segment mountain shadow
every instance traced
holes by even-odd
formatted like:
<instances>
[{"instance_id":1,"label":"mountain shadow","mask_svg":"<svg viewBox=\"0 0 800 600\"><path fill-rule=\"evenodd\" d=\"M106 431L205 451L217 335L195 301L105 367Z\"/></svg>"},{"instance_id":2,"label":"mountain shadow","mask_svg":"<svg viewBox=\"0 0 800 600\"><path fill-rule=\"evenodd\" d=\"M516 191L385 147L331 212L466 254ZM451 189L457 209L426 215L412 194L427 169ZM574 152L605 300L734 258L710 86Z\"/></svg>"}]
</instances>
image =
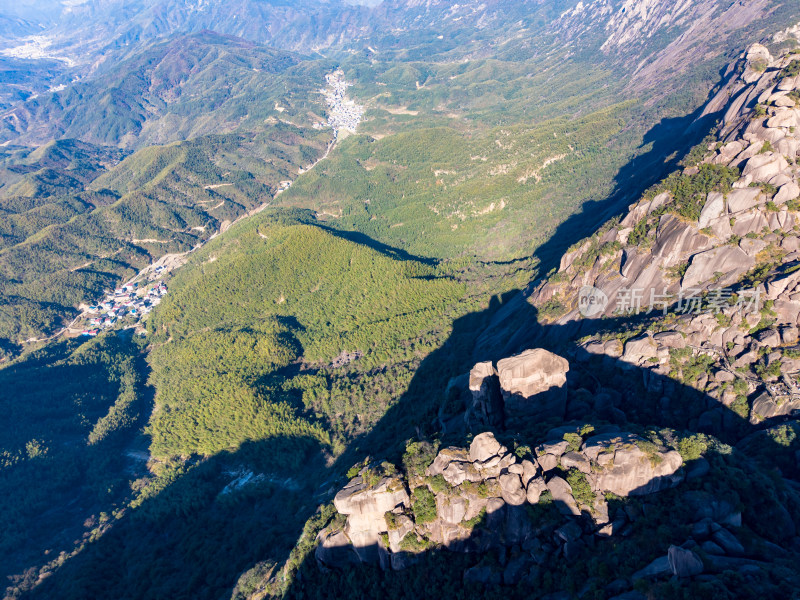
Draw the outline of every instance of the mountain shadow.
<instances>
[{"instance_id":1,"label":"mountain shadow","mask_svg":"<svg viewBox=\"0 0 800 600\"><path fill-rule=\"evenodd\" d=\"M164 488L148 495L133 508L117 515L112 527L73 556L67 557L55 572L23 597L62 598L217 598L228 596L240 573L257 562L285 560L302 530L305 521L316 509L313 485L321 480L321 452L314 439L275 438L246 443L234 452L220 454L201 462L190 463ZM275 469L269 461L279 455L292 457L285 468ZM263 471L256 476L250 469Z\"/></svg>"},{"instance_id":2,"label":"mountain shadow","mask_svg":"<svg viewBox=\"0 0 800 600\"><path fill-rule=\"evenodd\" d=\"M402 261L413 261L432 266L436 265L440 261L434 258L424 257L412 254L402 249L394 247L378 241L360 232L335 228L325 225L318 221L314 221L314 225L333 235L354 243L366 246L392 259Z\"/></svg>"},{"instance_id":3,"label":"mountain shadow","mask_svg":"<svg viewBox=\"0 0 800 600\"><path fill-rule=\"evenodd\" d=\"M128 337L112 334L97 340L67 340L52 344L0 370L0 411L5 417L0 432L2 451L0 455L0 522L3 532L0 538L0 574L10 586L10 596L16 587L27 587L38 575L38 570L30 565L56 560L65 555L78 543L106 527L107 516L131 492L128 483L139 470L137 430L144 425L153 405L152 390L145 383L147 368L142 356Z\"/></svg>"},{"instance_id":4,"label":"mountain shadow","mask_svg":"<svg viewBox=\"0 0 800 600\"><path fill-rule=\"evenodd\" d=\"M670 490L636 498L611 498L610 515L627 514L628 534L604 538L582 534L580 547L567 551L553 543L554 531L572 521L587 529L588 517L564 517L557 502L518 508L484 518L475 531L502 531L466 554L435 549L417 554L407 570L382 572L377 566L364 565L343 570L320 570L312 553L314 529L303 534L305 524L346 482L343 473L354 464L384 459L400 465L406 439L420 439L458 446L468 445L471 433L465 430L440 433L440 411L449 379L472 368L476 336L503 307L505 298L497 298L489 309L459 318L447 343L424 359L408 389L371 431L359 438L332 464L324 464L317 441L278 437L248 443L183 469L170 484L118 518L113 527L78 553L24 597L59 598L215 598L228 596L242 572L252 568L274 577L299 540L302 552L294 551L297 573L286 593L290 598L361 597L423 598L442 597L537 597L564 590L571 598L588 585L605 590L619 578L629 582L631 574L691 537L695 516L724 502L742 511L741 539L746 541L747 560L768 564L753 584L766 586L787 557L796 559L792 536L798 519L796 492L784 477L797 477L797 471L777 475L758 458L782 455L790 450L766 438L754 459L740 451L714 447L699 462L702 473ZM570 358L566 418L495 431L508 447L541 443L550 429L569 421L599 427L614 425L637 434L669 427L686 436L706 430L699 417L709 410L719 411L724 429L712 432L729 441L766 428L766 424L753 425L717 401L686 384L609 357L592 356L571 343L566 326L540 325L536 309L528 304L524 314L516 318L535 324L524 346L547 348ZM595 330L618 330L629 321L621 318L596 320ZM506 572L512 560L525 568L505 586L496 574ZM771 555L769 544L783 544L788 555ZM490 351L478 358L494 361L504 356ZM725 564L712 556L708 573ZM287 461L282 469L273 468L277 456ZM697 471L692 464L685 465L686 473ZM508 520L517 523L512 537Z\"/></svg>"},{"instance_id":5,"label":"mountain shadow","mask_svg":"<svg viewBox=\"0 0 800 600\"><path fill-rule=\"evenodd\" d=\"M285 597L294 598L373 597L404 598L574 598L607 598L634 589L653 588L656 597L673 597L677 593L702 597L712 589L741 598L760 597L764 589L782 590L781 576L791 573L800 549L800 485L796 484L800 472L791 459L796 448L782 445L767 436L760 437L756 453L731 445L764 431L776 422L753 424L716 399L685 383L612 357L591 355L571 341L572 326L539 325L537 310L529 304L523 319L536 324L523 347L543 347L570 358L566 418L520 423L494 432L509 449L532 447L551 438L547 432L568 424L602 430L630 432L646 438L652 431L685 450L682 482L675 487L641 496L635 488L628 497L607 497L612 534L602 532L589 513L572 517L559 499L521 507L508 505L480 519L468 540L452 544L456 551L439 548L405 553L403 570L382 569L376 564L356 564L341 568L324 568L308 553ZM371 431L341 457L339 471L369 455L374 465L384 458L400 466L402 449L395 440L413 438L455 447L468 447L472 434L486 429L437 432L440 403L445 401L443 368L449 363L461 336L474 336L475 314L457 323L450 341L425 360L406 394ZM652 563L664 568L668 550L672 545L695 551L703 560L703 576L670 580L666 571L645 576L638 572ZM742 551L732 556L714 554L710 541L719 522L725 524L725 540L730 530L742 541ZM597 319L588 329L617 332L631 324L628 318ZM780 472L775 466L777 456L789 457L788 468ZM558 466L546 475L568 477L569 469ZM490 352L476 358L495 361L502 356ZM707 445L705 451L692 455L694 444ZM381 554L368 548L358 551L363 556ZM498 313L494 308L482 316L487 319ZM722 442L708 438L697 434L712 434ZM703 418L711 411L718 419ZM748 573L745 581L736 573Z\"/></svg>"}]
</instances>

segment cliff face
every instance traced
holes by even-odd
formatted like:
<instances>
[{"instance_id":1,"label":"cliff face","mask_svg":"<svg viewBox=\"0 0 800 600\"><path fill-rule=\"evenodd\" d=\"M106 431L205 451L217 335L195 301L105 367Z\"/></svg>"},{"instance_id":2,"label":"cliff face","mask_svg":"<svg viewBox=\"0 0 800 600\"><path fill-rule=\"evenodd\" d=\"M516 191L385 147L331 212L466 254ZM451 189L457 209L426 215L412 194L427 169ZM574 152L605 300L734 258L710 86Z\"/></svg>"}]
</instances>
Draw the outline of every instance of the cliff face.
<instances>
[{"instance_id":1,"label":"cliff face","mask_svg":"<svg viewBox=\"0 0 800 600\"><path fill-rule=\"evenodd\" d=\"M800 408L797 385L792 376L800 367L796 354L800 308L800 237L800 207L797 160L800 131L800 53L773 58L764 46L754 45L738 67L740 74L710 103L710 108L728 105L716 135L691 158L695 161L663 182L630 209L620 221L610 223L563 257L558 272L535 289L528 301L546 313L558 325L573 324L586 333L592 328L588 321L638 316L652 321L635 337L611 340L589 335L583 346L587 353L620 356L623 361L665 376L674 370L677 350L701 354L712 361L707 379L700 389L729 405L739 398L739 410L755 422ZM747 386L748 406L731 390L736 381Z\"/></svg>"},{"instance_id":2,"label":"cliff face","mask_svg":"<svg viewBox=\"0 0 800 600\"><path fill-rule=\"evenodd\" d=\"M700 595L703 584L727 586L728 572L747 582L740 592L763 587L800 553L800 496L796 416L800 410L800 187L797 161L800 144L800 52L773 57L764 46L754 45L730 71L729 81L707 108L724 114L715 133L687 156L683 166L628 210L563 256L558 270L527 293L525 306L538 317L539 336L528 336L559 354L538 347L497 361L484 361L450 382L439 415L440 437L462 443L411 442L400 464L366 462L333 501L339 516L317 536L316 561L327 578L367 563L386 572L422 567L439 550L476 557L455 578L486 591L502 584L508 595L562 590L563 597L628 597L664 597L666 582ZM579 564L591 564L600 557L614 568L610 573L581 572L580 589L566 592L553 582L553 572L572 578ZM763 496L748 491L765 484L764 471L775 475Z\"/></svg>"},{"instance_id":3,"label":"cliff face","mask_svg":"<svg viewBox=\"0 0 800 600\"><path fill-rule=\"evenodd\" d=\"M659 0L583 0L562 13L553 26L556 30L574 38L592 31L603 31L601 49L605 52L630 51L647 46L650 40L678 32L681 38L677 43L702 40L710 42L709 32L716 28L718 35L734 29L745 27L755 20L763 17L770 4L769 0L758 0L746 3L711 0L663 2Z\"/></svg>"}]
</instances>

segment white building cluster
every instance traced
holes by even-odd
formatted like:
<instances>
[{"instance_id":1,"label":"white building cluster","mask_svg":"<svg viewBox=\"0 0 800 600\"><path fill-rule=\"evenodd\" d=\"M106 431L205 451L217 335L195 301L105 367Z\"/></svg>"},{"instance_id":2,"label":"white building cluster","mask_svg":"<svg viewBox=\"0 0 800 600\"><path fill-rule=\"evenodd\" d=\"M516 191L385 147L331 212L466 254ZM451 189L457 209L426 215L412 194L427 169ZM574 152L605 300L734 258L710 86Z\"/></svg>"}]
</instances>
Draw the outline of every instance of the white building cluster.
<instances>
[{"instance_id":1,"label":"white building cluster","mask_svg":"<svg viewBox=\"0 0 800 600\"><path fill-rule=\"evenodd\" d=\"M364 107L347 98L347 89L351 84L346 81L342 70L337 70L326 75L326 81L328 85L322 92L330 109L327 124L334 129L334 134L338 135L339 130L345 130L354 133L363 116Z\"/></svg>"},{"instance_id":2,"label":"white building cluster","mask_svg":"<svg viewBox=\"0 0 800 600\"><path fill-rule=\"evenodd\" d=\"M162 297L166 295L168 291L165 282L160 282L151 288L140 287L138 283L130 283L106 294L104 300L96 305L89 307L88 312L91 316L88 322L92 327L83 331L82 336L96 336L103 329L108 329L116 325L120 319L127 317L137 322L159 304Z\"/></svg>"}]
</instances>

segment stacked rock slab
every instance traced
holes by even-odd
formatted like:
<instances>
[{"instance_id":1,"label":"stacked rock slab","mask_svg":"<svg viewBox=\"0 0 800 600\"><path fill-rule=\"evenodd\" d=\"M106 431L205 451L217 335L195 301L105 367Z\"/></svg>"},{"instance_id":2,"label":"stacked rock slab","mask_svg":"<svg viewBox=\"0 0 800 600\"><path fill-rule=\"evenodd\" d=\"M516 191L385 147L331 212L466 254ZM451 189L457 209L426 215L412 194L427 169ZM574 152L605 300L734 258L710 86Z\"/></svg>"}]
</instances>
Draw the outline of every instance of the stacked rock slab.
<instances>
[{"instance_id":1,"label":"stacked rock slab","mask_svg":"<svg viewBox=\"0 0 800 600\"><path fill-rule=\"evenodd\" d=\"M498 361L496 370L491 362L477 363L469 373L469 389L472 400L466 408L465 421L468 430L483 429L490 427L502 429L508 424L512 425L524 422L534 422L554 417L563 419L566 409L566 375L569 370L569 363L563 358L544 349L528 349L517 355Z\"/></svg>"},{"instance_id":2,"label":"stacked rock slab","mask_svg":"<svg viewBox=\"0 0 800 600\"><path fill-rule=\"evenodd\" d=\"M502 396L504 401L504 412L507 423L528 420L543 420L553 416L563 418L566 410L566 375L569 370L569 363L563 358L543 349L532 349L515 356L498 361L497 368Z\"/></svg>"},{"instance_id":3,"label":"stacked rock slab","mask_svg":"<svg viewBox=\"0 0 800 600\"><path fill-rule=\"evenodd\" d=\"M384 477L375 487L368 487L360 475L337 493L334 499L334 506L339 513L348 517L343 533L331 533L322 540L323 553L317 556L325 563L326 556L333 557L337 563L347 559L338 558L341 553L334 551L343 545L342 534L346 537L361 562L376 563L381 559L381 534L389 532L384 514L398 507L405 507L409 505L409 497L403 481L397 477Z\"/></svg>"},{"instance_id":4,"label":"stacked rock slab","mask_svg":"<svg viewBox=\"0 0 800 600\"><path fill-rule=\"evenodd\" d=\"M397 569L409 564L403 541L406 536L416 536L456 552L482 552L489 548L524 543L534 534L537 525L530 520L524 505L539 503L544 493L549 493L559 511L567 518L580 518L591 513L586 522L590 532L604 528L612 532L603 494L612 492L620 496L648 494L677 485L682 479L680 455L674 451L650 445L635 435L614 429L587 439L578 450L570 450L570 443L561 438L571 426L550 431L549 440L535 447L535 456L522 459L511 452L489 431L474 436L469 448L449 447L441 450L426 471L424 480L415 478L413 485L427 486L436 499L436 517L424 522L415 522L413 507L403 479L387 476L372 488L358 476L336 495L334 504L338 512L348 517L342 531L325 530L320 536L317 560L329 567L343 567L356 561ZM563 474L573 469L583 472L597 497L594 507L580 506ZM442 478L447 485L431 485L433 478ZM392 527L387 522L386 513L392 513Z\"/></svg>"},{"instance_id":5,"label":"stacked rock slab","mask_svg":"<svg viewBox=\"0 0 800 600\"><path fill-rule=\"evenodd\" d=\"M594 490L613 493L623 497L649 494L673 487L682 479L678 471L682 463L681 455L675 450L647 452L641 448L647 448L643 440L632 434L608 434L589 438L584 444L582 454L599 468L592 469L589 480Z\"/></svg>"}]
</instances>

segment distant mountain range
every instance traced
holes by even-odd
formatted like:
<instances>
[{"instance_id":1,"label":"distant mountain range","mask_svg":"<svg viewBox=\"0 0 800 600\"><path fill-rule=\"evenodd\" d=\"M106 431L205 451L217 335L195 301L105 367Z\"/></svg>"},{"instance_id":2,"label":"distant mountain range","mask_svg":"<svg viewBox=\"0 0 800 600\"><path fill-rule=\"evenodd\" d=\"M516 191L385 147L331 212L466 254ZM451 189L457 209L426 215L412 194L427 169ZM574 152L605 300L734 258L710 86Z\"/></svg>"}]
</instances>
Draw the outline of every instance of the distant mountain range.
<instances>
[{"instance_id":1,"label":"distant mountain range","mask_svg":"<svg viewBox=\"0 0 800 600\"><path fill-rule=\"evenodd\" d=\"M92 77L59 90L35 97L3 114L0 139L18 144L35 145L63 137L78 138L89 142L127 147L167 142L209 133L223 133L263 119L273 112L275 101L282 100L289 108L291 95L304 94L314 85L308 76L292 78L292 69L300 63L300 57L287 52L273 50L241 39L207 32L186 36L182 36L163 42Z\"/></svg>"}]
</instances>

